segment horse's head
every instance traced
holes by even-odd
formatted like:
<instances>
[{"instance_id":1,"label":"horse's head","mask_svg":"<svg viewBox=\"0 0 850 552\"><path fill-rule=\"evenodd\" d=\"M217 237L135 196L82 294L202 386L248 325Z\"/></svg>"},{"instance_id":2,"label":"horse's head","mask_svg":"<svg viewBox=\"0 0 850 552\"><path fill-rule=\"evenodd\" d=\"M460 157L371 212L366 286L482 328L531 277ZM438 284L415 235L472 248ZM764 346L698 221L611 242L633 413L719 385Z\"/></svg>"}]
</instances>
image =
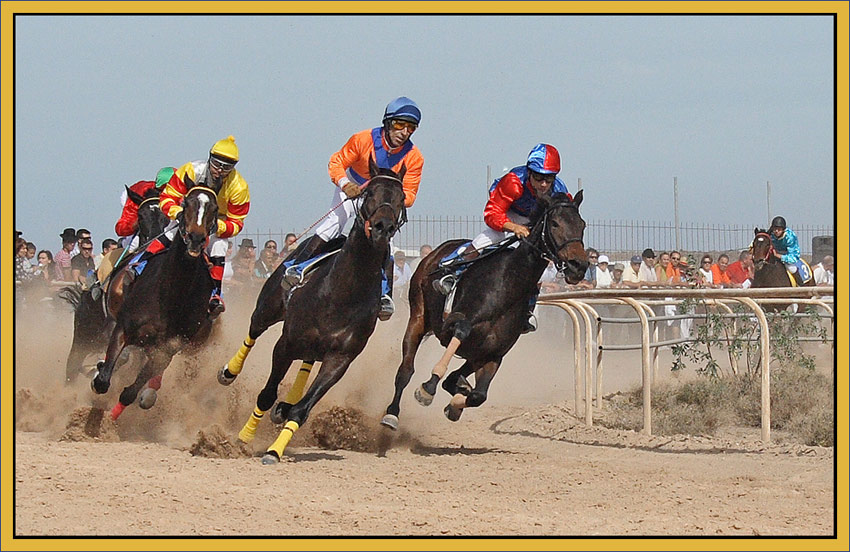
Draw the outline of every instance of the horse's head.
<instances>
[{"instance_id":1,"label":"horse's head","mask_svg":"<svg viewBox=\"0 0 850 552\"><path fill-rule=\"evenodd\" d=\"M357 213L357 219L362 225L367 238L377 247L385 247L389 240L407 220L405 204L405 198L402 183L406 169L404 164L398 174L388 169L379 168L370 157L370 180L363 193Z\"/></svg>"},{"instance_id":2,"label":"horse's head","mask_svg":"<svg viewBox=\"0 0 850 552\"><path fill-rule=\"evenodd\" d=\"M754 268L758 270L773 257L773 249L771 237L767 230L756 227L753 232L755 236L750 248L753 258Z\"/></svg>"},{"instance_id":3,"label":"horse's head","mask_svg":"<svg viewBox=\"0 0 850 552\"><path fill-rule=\"evenodd\" d=\"M167 225L168 221L168 217L163 213L159 206L159 191L154 187L149 188L143 195L136 193L128 187L125 186L128 196L138 207L138 233L141 243L144 243L155 237L163 231Z\"/></svg>"},{"instance_id":4,"label":"horse's head","mask_svg":"<svg viewBox=\"0 0 850 552\"><path fill-rule=\"evenodd\" d=\"M575 284L582 280L588 267L588 260L583 244L583 234L586 224L579 214L579 207L583 199L583 193L581 189L574 197L560 193L552 195L546 194L540 197L534 225L529 238L542 253L544 257L554 262L557 269L563 273L566 281L571 284Z\"/></svg>"},{"instance_id":5,"label":"horse's head","mask_svg":"<svg viewBox=\"0 0 850 552\"><path fill-rule=\"evenodd\" d=\"M187 251L190 256L196 257L200 255L206 245L208 236L216 231L218 223L217 219L218 215L217 194L212 190L202 186L196 186L187 175L186 184L189 189L185 196L182 204L183 208L179 224L179 233L187 247Z\"/></svg>"}]
</instances>

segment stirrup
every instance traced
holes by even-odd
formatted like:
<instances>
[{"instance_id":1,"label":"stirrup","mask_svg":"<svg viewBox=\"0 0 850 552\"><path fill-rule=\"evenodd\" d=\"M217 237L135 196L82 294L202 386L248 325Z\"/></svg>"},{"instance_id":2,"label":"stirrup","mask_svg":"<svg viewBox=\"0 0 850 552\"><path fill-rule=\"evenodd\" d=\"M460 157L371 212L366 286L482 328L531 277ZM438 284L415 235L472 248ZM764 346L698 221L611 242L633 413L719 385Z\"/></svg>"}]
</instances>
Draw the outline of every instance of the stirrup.
<instances>
[{"instance_id":1,"label":"stirrup","mask_svg":"<svg viewBox=\"0 0 850 552\"><path fill-rule=\"evenodd\" d=\"M457 279L454 275L450 273L443 276L438 280L433 280L433 286L435 290L441 293L446 296L448 296L457 283Z\"/></svg>"},{"instance_id":2,"label":"stirrup","mask_svg":"<svg viewBox=\"0 0 850 552\"><path fill-rule=\"evenodd\" d=\"M529 333L537 330L538 326L537 318L533 313L529 313L529 315L525 323L524 327L522 331L523 334Z\"/></svg>"},{"instance_id":3,"label":"stirrup","mask_svg":"<svg viewBox=\"0 0 850 552\"><path fill-rule=\"evenodd\" d=\"M382 321L386 321L391 317L394 312L394 303L392 299L389 295L382 295L380 302L381 306L380 310L378 314L378 318Z\"/></svg>"},{"instance_id":4,"label":"stirrup","mask_svg":"<svg viewBox=\"0 0 850 552\"><path fill-rule=\"evenodd\" d=\"M302 278L301 273L297 269L297 265L293 263L293 265L287 268L284 275L284 279L290 286L294 286L300 283Z\"/></svg>"}]
</instances>

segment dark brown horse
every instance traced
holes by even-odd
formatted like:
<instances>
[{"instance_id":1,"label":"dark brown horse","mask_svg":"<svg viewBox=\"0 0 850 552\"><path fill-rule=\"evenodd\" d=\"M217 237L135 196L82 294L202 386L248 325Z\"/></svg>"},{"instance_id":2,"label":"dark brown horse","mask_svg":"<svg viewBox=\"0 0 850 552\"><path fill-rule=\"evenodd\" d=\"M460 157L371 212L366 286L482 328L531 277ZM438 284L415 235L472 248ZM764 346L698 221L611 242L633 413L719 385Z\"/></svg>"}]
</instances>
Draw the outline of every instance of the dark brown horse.
<instances>
[{"instance_id":1,"label":"dark brown horse","mask_svg":"<svg viewBox=\"0 0 850 552\"><path fill-rule=\"evenodd\" d=\"M143 272L137 276L117 315L115 327L110 337L105 360L98 364L98 371L90 384L96 393L107 393L116 361L126 346L139 347L145 354L146 360L134 382L123 390L112 412L113 419L117 418L125 407L133 403L144 385L153 378L162 374L175 354L188 344L202 342L208 335L211 323L208 311L209 298L214 287L204 252L208 237L216 231L218 210L216 193L212 189L197 186L190 179L186 183L188 190L182 204L184 208L180 217L177 235L170 247L164 252L149 258ZM156 387L148 387L140 398L140 406L146 409L154 405L156 398Z\"/></svg>"},{"instance_id":2,"label":"dark brown horse","mask_svg":"<svg viewBox=\"0 0 850 552\"><path fill-rule=\"evenodd\" d=\"M792 276L788 272L784 263L774 255L774 250L769 232L763 229L754 228L754 239L751 245L754 265L754 274L752 286L756 288L773 287L795 287L799 284L791 280ZM815 286L814 278L809 278L809 280L801 285L806 286Z\"/></svg>"},{"instance_id":3,"label":"dark brown horse","mask_svg":"<svg viewBox=\"0 0 850 552\"><path fill-rule=\"evenodd\" d=\"M345 373L351 363L362 351L375 328L380 305L382 270L388 253L389 241L405 220L404 194L401 183L406 170L403 165L399 175L370 161L370 180L357 207L354 225L340 252L313 271L305 282L293 290L286 309L282 334L274 348L271 373L265 386L258 396L254 412L239 434L240 441L249 442L254 438L259 420L276 404L278 387L293 360L301 359L308 368L316 361L321 362L320 370L304 395L300 397L306 378L299 375L288 396L274 407L270 417L277 423L285 423L284 429L262 458L265 465L278 462L294 432L305 422L312 408Z\"/></svg>"},{"instance_id":4,"label":"dark brown horse","mask_svg":"<svg viewBox=\"0 0 850 552\"><path fill-rule=\"evenodd\" d=\"M393 430L397 429L401 395L414 373L414 358L424 336L432 331L447 350L432 372L431 378L416 390L415 396L423 406L430 404L437 391L437 384L445 373L450 359L455 354L465 359L465 363L446 378L442 386L453 397L443 412L451 421L459 420L463 408L479 406L486 401L489 386L505 355L519 338L527 319L529 302L537 292L537 284L550 259L564 273L567 283L578 283L584 276L588 263L582 240L585 224L578 211L584 195L579 191L574 198L561 194L541 197L530 222L531 234L514 249L506 249L473 262L458 281L450 314L443 314L447 298L433 288L433 281L440 278L439 262L465 241L453 240L440 245L421 262L412 276L409 293L410 317L403 341L403 357L395 379L395 394L381 423ZM474 388L465 378L475 373Z\"/></svg>"},{"instance_id":5,"label":"dark brown horse","mask_svg":"<svg viewBox=\"0 0 850 552\"><path fill-rule=\"evenodd\" d=\"M100 285L98 296L94 296L91 289L84 290L79 286L62 288L58 293L59 297L71 303L74 310L74 333L71 349L66 361L66 382L72 382L82 371L85 356L103 351L106 347L125 294L132 283L132 279L126 272L129 261L132 256L122 249L120 260L106 279ZM159 207L159 192L152 187L142 196L127 187L128 198L138 206L138 238L140 244L145 244L163 231L169 220Z\"/></svg>"}]
</instances>

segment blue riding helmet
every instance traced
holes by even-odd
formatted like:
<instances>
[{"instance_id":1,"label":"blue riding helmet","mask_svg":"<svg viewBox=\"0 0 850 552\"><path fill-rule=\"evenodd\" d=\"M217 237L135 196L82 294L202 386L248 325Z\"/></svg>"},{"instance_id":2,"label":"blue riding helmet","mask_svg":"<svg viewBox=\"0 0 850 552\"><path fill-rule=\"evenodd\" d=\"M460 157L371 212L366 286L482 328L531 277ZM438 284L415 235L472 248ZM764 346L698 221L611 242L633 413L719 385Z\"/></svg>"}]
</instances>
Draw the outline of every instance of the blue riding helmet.
<instances>
[{"instance_id":1,"label":"blue riding helmet","mask_svg":"<svg viewBox=\"0 0 850 552\"><path fill-rule=\"evenodd\" d=\"M553 146L544 143L540 143L533 148L528 156L527 165L529 169L537 173L544 174L557 174L560 170L560 158L558 150Z\"/></svg>"},{"instance_id":2,"label":"blue riding helmet","mask_svg":"<svg viewBox=\"0 0 850 552\"><path fill-rule=\"evenodd\" d=\"M421 113L417 104L409 98L402 96L391 101L386 107L382 121L384 123L391 119L397 119L409 121L419 125L421 118Z\"/></svg>"}]
</instances>

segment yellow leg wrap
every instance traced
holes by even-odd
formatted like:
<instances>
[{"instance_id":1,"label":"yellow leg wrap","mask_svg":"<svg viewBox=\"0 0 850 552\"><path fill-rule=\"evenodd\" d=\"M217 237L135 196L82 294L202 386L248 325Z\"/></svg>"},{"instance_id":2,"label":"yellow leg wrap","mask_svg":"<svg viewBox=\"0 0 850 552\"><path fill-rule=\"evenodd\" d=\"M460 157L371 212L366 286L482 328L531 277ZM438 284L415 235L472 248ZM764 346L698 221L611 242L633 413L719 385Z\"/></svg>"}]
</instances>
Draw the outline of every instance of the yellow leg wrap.
<instances>
[{"instance_id":1,"label":"yellow leg wrap","mask_svg":"<svg viewBox=\"0 0 850 552\"><path fill-rule=\"evenodd\" d=\"M286 422L284 427L275 441L267 450L269 452L273 451L277 453L278 457L282 459L285 447L287 446L293 436L294 432L298 430L299 426L296 422L290 420Z\"/></svg>"},{"instance_id":2,"label":"yellow leg wrap","mask_svg":"<svg viewBox=\"0 0 850 552\"><path fill-rule=\"evenodd\" d=\"M255 406L253 413L249 419L240 431L238 435L239 440L245 443L249 443L254 439L258 425L265 413L265 411L260 410Z\"/></svg>"},{"instance_id":3,"label":"yellow leg wrap","mask_svg":"<svg viewBox=\"0 0 850 552\"><path fill-rule=\"evenodd\" d=\"M246 337L236 354L230 360L227 365L227 369L232 375L237 375L242 371L243 365L251 349L255 345L256 340Z\"/></svg>"},{"instance_id":4,"label":"yellow leg wrap","mask_svg":"<svg viewBox=\"0 0 850 552\"><path fill-rule=\"evenodd\" d=\"M292 386L283 401L288 404L295 404L302 398L305 387L313 365L312 363L303 362L301 367Z\"/></svg>"}]
</instances>

